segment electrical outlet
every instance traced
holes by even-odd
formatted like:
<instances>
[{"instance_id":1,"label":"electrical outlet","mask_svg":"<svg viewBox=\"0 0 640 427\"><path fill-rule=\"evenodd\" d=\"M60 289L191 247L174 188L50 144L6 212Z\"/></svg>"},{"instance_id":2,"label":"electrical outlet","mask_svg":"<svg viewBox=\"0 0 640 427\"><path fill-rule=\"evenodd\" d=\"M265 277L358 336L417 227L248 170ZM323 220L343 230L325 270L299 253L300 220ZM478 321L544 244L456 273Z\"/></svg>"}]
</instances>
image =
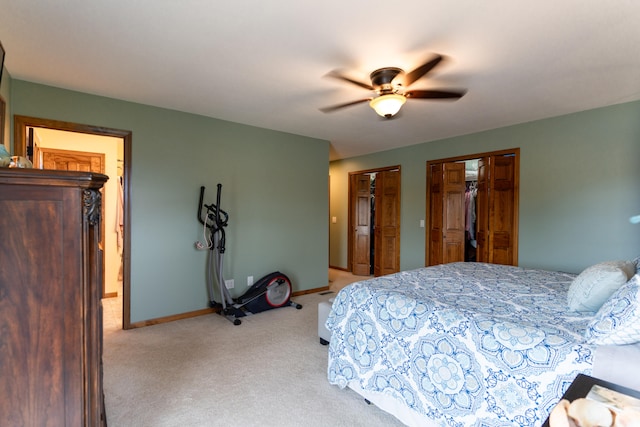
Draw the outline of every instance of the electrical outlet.
<instances>
[{"instance_id":1,"label":"electrical outlet","mask_svg":"<svg viewBox=\"0 0 640 427\"><path fill-rule=\"evenodd\" d=\"M225 281L225 285L227 289L231 289L234 288L234 279L228 279L226 280Z\"/></svg>"},{"instance_id":2,"label":"electrical outlet","mask_svg":"<svg viewBox=\"0 0 640 427\"><path fill-rule=\"evenodd\" d=\"M247 279L247 286L249 287L253 285L254 281L254 277L252 276L248 276Z\"/></svg>"}]
</instances>

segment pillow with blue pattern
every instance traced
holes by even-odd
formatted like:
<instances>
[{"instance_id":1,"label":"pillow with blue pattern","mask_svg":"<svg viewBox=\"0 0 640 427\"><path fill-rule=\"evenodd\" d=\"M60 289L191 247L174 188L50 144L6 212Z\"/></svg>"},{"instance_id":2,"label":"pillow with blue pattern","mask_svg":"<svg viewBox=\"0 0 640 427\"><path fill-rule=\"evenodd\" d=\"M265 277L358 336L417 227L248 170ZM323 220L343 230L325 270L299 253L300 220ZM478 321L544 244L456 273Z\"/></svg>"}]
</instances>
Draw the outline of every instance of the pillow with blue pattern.
<instances>
[{"instance_id":1,"label":"pillow with blue pattern","mask_svg":"<svg viewBox=\"0 0 640 427\"><path fill-rule=\"evenodd\" d=\"M640 274L636 274L607 300L596 314L594 318L589 324L585 332L585 338L588 344L605 345L619 345L632 344L640 342Z\"/></svg>"},{"instance_id":2,"label":"pillow with blue pattern","mask_svg":"<svg viewBox=\"0 0 640 427\"><path fill-rule=\"evenodd\" d=\"M588 267L573 280L568 290L567 297L567 302L570 310L581 312L596 312L608 300L610 296L630 279L636 272L636 265L635 261L607 261Z\"/></svg>"}]
</instances>

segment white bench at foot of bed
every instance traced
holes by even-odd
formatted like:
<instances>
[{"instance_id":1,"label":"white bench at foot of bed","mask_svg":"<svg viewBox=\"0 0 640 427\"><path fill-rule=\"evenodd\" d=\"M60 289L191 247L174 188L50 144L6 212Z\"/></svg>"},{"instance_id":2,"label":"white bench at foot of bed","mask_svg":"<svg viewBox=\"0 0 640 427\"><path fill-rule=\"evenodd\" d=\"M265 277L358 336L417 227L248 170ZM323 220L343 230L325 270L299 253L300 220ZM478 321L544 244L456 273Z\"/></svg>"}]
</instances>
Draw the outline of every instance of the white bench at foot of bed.
<instances>
[{"instance_id":1,"label":"white bench at foot of bed","mask_svg":"<svg viewBox=\"0 0 640 427\"><path fill-rule=\"evenodd\" d=\"M334 298L331 298L327 301L323 301L318 304L318 334L321 344L326 345L330 342L331 332L326 328L325 324L330 312Z\"/></svg>"}]
</instances>

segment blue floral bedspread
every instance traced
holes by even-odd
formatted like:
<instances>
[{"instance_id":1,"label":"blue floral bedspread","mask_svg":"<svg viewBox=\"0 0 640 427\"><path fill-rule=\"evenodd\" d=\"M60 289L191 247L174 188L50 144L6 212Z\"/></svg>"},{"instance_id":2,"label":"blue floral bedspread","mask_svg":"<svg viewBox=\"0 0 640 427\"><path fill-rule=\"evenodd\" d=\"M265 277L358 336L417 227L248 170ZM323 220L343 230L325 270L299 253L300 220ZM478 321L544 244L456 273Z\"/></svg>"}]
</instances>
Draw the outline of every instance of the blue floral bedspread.
<instances>
[{"instance_id":1,"label":"blue floral bedspread","mask_svg":"<svg viewBox=\"0 0 640 427\"><path fill-rule=\"evenodd\" d=\"M540 426L576 375L591 372L593 347L584 343L583 334L592 314L569 312L567 306L567 290L575 275L571 274L481 263L453 263L399 273L354 283L341 290L336 296L326 326L332 333L329 350L328 376L330 383L343 387L353 380L364 390L390 395L438 426Z\"/></svg>"}]
</instances>

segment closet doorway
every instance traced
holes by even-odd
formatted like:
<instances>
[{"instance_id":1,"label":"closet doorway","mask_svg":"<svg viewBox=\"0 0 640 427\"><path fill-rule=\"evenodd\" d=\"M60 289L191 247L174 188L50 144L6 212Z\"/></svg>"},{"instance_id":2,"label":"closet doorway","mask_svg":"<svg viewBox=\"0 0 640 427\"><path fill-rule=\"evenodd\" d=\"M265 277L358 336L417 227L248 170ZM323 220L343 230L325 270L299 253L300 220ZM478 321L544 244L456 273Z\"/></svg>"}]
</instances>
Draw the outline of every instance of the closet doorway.
<instances>
[{"instance_id":1,"label":"closet doorway","mask_svg":"<svg viewBox=\"0 0 640 427\"><path fill-rule=\"evenodd\" d=\"M425 257L425 265L429 266L438 264L462 261L474 261L517 266L518 255L519 148L437 160L427 162L427 181Z\"/></svg>"},{"instance_id":2,"label":"closet doorway","mask_svg":"<svg viewBox=\"0 0 640 427\"><path fill-rule=\"evenodd\" d=\"M400 192L401 188L400 177L400 165L386 168L354 172L349 173L349 190L348 249L349 269L354 275L369 276L379 276L394 273L400 271Z\"/></svg>"},{"instance_id":3,"label":"closet doorway","mask_svg":"<svg viewBox=\"0 0 640 427\"><path fill-rule=\"evenodd\" d=\"M89 171L95 169L96 152L107 153L108 159L102 164L107 166L106 172L110 178L103 189L103 211L109 211L103 215L102 232L103 239L111 233L116 234L115 229L121 224L118 235L112 239L112 244L106 243L103 247L105 259L102 298L121 298L122 329L130 329L130 291L129 262L130 244L129 233L128 178L130 169L131 147L131 132L105 128L15 115L14 120L14 150L16 154L28 157L38 168L42 163L48 168ZM122 198L119 210L117 198ZM117 218L116 210L122 215Z\"/></svg>"}]
</instances>

